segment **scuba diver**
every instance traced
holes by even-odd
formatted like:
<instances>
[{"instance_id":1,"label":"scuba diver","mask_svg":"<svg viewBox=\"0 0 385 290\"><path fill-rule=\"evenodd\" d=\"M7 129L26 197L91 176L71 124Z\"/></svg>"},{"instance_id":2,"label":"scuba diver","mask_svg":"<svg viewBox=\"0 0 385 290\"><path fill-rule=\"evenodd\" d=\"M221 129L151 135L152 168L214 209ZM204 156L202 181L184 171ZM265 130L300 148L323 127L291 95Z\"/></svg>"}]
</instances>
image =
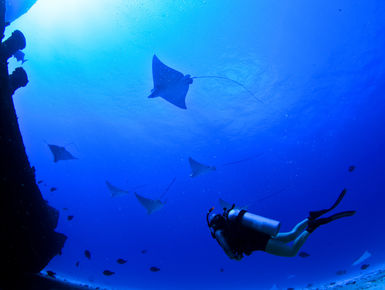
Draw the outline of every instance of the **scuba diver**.
<instances>
[{"instance_id":1,"label":"scuba diver","mask_svg":"<svg viewBox=\"0 0 385 290\"><path fill-rule=\"evenodd\" d=\"M264 251L270 254L286 257L292 257L296 256L299 250L313 231L320 226L331 222L337 219L354 215L356 211L346 211L335 214L328 217L321 218L321 216L335 208L341 201L346 193L346 189L343 189L338 198L330 208L317 211L310 211L309 217L297 224L291 232L283 233L279 233L280 226L280 222L250 213L244 210L237 209L234 204L230 209L223 208L223 214L216 214L212 213L214 208L211 208L207 214L206 218L212 236L220 245L230 259L241 260L244 254L248 256L254 251ZM294 241L291 245L287 243Z\"/></svg>"}]
</instances>

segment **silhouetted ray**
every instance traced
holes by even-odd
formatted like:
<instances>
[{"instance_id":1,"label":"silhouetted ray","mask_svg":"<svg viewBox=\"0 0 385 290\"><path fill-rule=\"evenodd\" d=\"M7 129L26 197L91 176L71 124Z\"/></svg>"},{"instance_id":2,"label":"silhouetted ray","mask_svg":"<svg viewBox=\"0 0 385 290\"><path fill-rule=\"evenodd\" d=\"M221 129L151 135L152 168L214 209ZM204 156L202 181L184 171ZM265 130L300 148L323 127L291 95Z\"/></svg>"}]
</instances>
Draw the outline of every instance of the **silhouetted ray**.
<instances>
[{"instance_id":1,"label":"silhouetted ray","mask_svg":"<svg viewBox=\"0 0 385 290\"><path fill-rule=\"evenodd\" d=\"M187 109L186 105L185 100L189 87L192 82L190 75L185 75L167 66L160 61L155 54L152 61L152 67L154 88L149 96L149 98L161 97L167 101L182 109Z\"/></svg>"},{"instance_id":2,"label":"silhouetted ray","mask_svg":"<svg viewBox=\"0 0 385 290\"><path fill-rule=\"evenodd\" d=\"M55 163L61 160L75 160L79 158L73 156L70 152L65 149L65 147L59 146L57 145L47 144L52 153L54 157L54 161Z\"/></svg>"},{"instance_id":3,"label":"silhouetted ray","mask_svg":"<svg viewBox=\"0 0 385 290\"><path fill-rule=\"evenodd\" d=\"M156 200L148 198L147 198L136 193L135 194L136 198L147 211L148 214L150 214L160 209L164 206L164 203L160 200Z\"/></svg>"},{"instance_id":4,"label":"silhouetted ray","mask_svg":"<svg viewBox=\"0 0 385 290\"><path fill-rule=\"evenodd\" d=\"M195 177L204 173L211 171L215 171L217 167L213 166L209 166L201 163L189 157L189 162L191 170L190 177Z\"/></svg>"},{"instance_id":5,"label":"silhouetted ray","mask_svg":"<svg viewBox=\"0 0 385 290\"><path fill-rule=\"evenodd\" d=\"M111 197L115 197L121 195L129 194L129 191L124 190L117 187L113 185L108 181L106 180L105 182L111 194Z\"/></svg>"},{"instance_id":6,"label":"silhouetted ray","mask_svg":"<svg viewBox=\"0 0 385 290\"><path fill-rule=\"evenodd\" d=\"M146 208L148 214L150 214L155 211L160 209L165 205L166 201L162 201L162 200L169 191L176 180L176 177L174 177L165 189L158 200L154 199L147 198L136 193L135 194L136 197L143 207Z\"/></svg>"},{"instance_id":7,"label":"silhouetted ray","mask_svg":"<svg viewBox=\"0 0 385 290\"><path fill-rule=\"evenodd\" d=\"M183 109L187 109L186 104L186 96L189 89L189 85L193 83L193 79L202 78L210 78L221 79L225 80L230 81L240 86L244 89L256 99L261 102L255 95L242 84L236 81L226 77L218 76L204 76L192 77L188 74L184 75L184 74L176 70L169 67L160 61L158 57L154 54L152 62L152 68L154 88L152 89L151 93L148 97L150 98L161 97L167 101L178 107Z\"/></svg>"},{"instance_id":8,"label":"silhouetted ray","mask_svg":"<svg viewBox=\"0 0 385 290\"><path fill-rule=\"evenodd\" d=\"M211 166L203 164L189 157L189 162L191 170L190 177L195 177L204 173L206 173L210 171L214 171L216 170L216 166ZM246 158L221 164L219 167L233 165L245 162L261 156L264 154L259 154L257 155Z\"/></svg>"}]
</instances>

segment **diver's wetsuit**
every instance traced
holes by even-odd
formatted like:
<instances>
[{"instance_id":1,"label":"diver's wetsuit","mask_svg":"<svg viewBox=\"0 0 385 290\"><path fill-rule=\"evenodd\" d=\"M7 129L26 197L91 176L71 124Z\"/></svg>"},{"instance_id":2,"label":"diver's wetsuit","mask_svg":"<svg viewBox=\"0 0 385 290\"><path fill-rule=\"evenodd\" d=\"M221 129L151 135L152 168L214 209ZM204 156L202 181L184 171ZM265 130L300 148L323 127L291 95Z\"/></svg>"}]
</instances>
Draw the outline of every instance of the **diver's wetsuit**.
<instances>
[{"instance_id":1,"label":"diver's wetsuit","mask_svg":"<svg viewBox=\"0 0 385 290\"><path fill-rule=\"evenodd\" d=\"M235 219L229 217L234 206L230 210L224 209L223 214L209 215L214 208L210 209L206 216L208 225L210 229L212 237L216 239L219 244L231 259L241 260L244 254L248 256L254 251L264 251L271 254L280 256L291 257L296 255L308 237L314 230L320 226L341 218L354 215L356 211L346 211L335 214L325 218L319 218L324 214L332 210L339 204L346 193L346 188L340 194L337 200L330 208L317 211L311 211L308 218L297 224L291 232L283 233L279 233L279 226L274 234L269 230L265 232L260 231L258 226L254 226L243 221L246 210L240 210ZM287 245L291 242L294 242L290 245ZM231 216L234 217L233 213Z\"/></svg>"},{"instance_id":2,"label":"diver's wetsuit","mask_svg":"<svg viewBox=\"0 0 385 290\"><path fill-rule=\"evenodd\" d=\"M238 250L239 254L244 254L248 256L254 251L265 251L267 244L271 237L271 236L265 233L252 229L243 226L239 224L234 226L238 227L239 235L234 235L234 231L228 235L231 236L233 242L235 247L234 248Z\"/></svg>"},{"instance_id":3,"label":"diver's wetsuit","mask_svg":"<svg viewBox=\"0 0 385 290\"><path fill-rule=\"evenodd\" d=\"M215 231L221 229L222 233L232 251L240 255L244 254L248 256L254 251L265 251L267 244L271 237L271 236L265 233L243 226L240 222L243 215L247 211L241 211L236 221L231 221L227 219L222 215L216 215L210 224L213 229L213 236L215 239Z\"/></svg>"}]
</instances>

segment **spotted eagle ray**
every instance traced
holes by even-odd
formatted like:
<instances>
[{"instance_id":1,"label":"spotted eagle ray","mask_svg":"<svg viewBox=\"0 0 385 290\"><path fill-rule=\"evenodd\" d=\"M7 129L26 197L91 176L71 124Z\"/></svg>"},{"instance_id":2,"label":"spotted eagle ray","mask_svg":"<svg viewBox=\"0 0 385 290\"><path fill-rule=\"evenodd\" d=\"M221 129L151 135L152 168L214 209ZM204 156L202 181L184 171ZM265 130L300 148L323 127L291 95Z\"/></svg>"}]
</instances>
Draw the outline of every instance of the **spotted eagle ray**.
<instances>
[{"instance_id":1,"label":"spotted eagle ray","mask_svg":"<svg viewBox=\"0 0 385 290\"><path fill-rule=\"evenodd\" d=\"M54 161L55 163L61 160L74 160L78 159L78 158L74 156L68 151L64 147L47 143L48 146L52 153L54 157Z\"/></svg>"},{"instance_id":2,"label":"spotted eagle ray","mask_svg":"<svg viewBox=\"0 0 385 290\"><path fill-rule=\"evenodd\" d=\"M166 203L166 201L162 201L162 200L168 192L174 183L176 179L175 176L170 183L161 195L159 199L151 199L138 194L135 191L135 195L137 199L143 207L147 210L147 214L149 214L149 215L155 211L160 210Z\"/></svg>"},{"instance_id":3,"label":"spotted eagle ray","mask_svg":"<svg viewBox=\"0 0 385 290\"><path fill-rule=\"evenodd\" d=\"M189 157L189 159L188 159L191 171L190 173L190 177L195 177L208 172L212 171L216 171L216 166L212 166L204 164L193 159L194 158ZM245 162L257 157L262 156L262 154L258 154L258 155L253 156L239 160L225 163L220 165L221 166L227 166Z\"/></svg>"},{"instance_id":4,"label":"spotted eagle ray","mask_svg":"<svg viewBox=\"0 0 385 290\"><path fill-rule=\"evenodd\" d=\"M210 171L215 171L217 167L213 166L206 165L195 160L190 157L189 157L188 161L189 161L191 171L190 176L191 177L195 177Z\"/></svg>"},{"instance_id":5,"label":"spotted eagle ray","mask_svg":"<svg viewBox=\"0 0 385 290\"><path fill-rule=\"evenodd\" d=\"M121 189L113 185L108 181L106 180L105 182L111 194L111 197L114 197L126 194L129 194L129 191Z\"/></svg>"},{"instance_id":6,"label":"spotted eagle ray","mask_svg":"<svg viewBox=\"0 0 385 290\"><path fill-rule=\"evenodd\" d=\"M155 211L161 209L164 205L164 203L160 200L158 200L147 198L136 193L135 194L135 195L138 200L141 204L147 211L147 212L149 215Z\"/></svg>"},{"instance_id":7,"label":"spotted eagle ray","mask_svg":"<svg viewBox=\"0 0 385 290\"><path fill-rule=\"evenodd\" d=\"M210 78L221 79L233 82L244 89L256 99L261 102L257 97L242 84L232 79L226 77L218 76L201 76L193 77L189 74L184 75L184 74L176 70L169 67L160 61L158 57L154 54L152 61L152 67L153 81L154 87L148 97L149 98L161 97L172 104L182 109L187 109L186 104L186 96L189 89L189 86L193 83L193 79L204 78Z\"/></svg>"}]
</instances>

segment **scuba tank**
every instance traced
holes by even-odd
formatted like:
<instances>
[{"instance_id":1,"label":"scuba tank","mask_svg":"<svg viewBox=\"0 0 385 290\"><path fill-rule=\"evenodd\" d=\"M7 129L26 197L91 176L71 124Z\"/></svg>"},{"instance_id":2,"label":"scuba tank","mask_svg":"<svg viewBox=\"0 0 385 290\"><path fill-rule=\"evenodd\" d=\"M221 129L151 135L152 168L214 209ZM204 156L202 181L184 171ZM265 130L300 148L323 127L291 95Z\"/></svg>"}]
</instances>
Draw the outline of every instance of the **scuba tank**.
<instances>
[{"instance_id":1,"label":"scuba tank","mask_svg":"<svg viewBox=\"0 0 385 290\"><path fill-rule=\"evenodd\" d=\"M228 211L228 220L235 222L239 222L242 226L262 232L275 237L278 233L280 228L280 222L247 212L245 210L241 210L234 208Z\"/></svg>"}]
</instances>

